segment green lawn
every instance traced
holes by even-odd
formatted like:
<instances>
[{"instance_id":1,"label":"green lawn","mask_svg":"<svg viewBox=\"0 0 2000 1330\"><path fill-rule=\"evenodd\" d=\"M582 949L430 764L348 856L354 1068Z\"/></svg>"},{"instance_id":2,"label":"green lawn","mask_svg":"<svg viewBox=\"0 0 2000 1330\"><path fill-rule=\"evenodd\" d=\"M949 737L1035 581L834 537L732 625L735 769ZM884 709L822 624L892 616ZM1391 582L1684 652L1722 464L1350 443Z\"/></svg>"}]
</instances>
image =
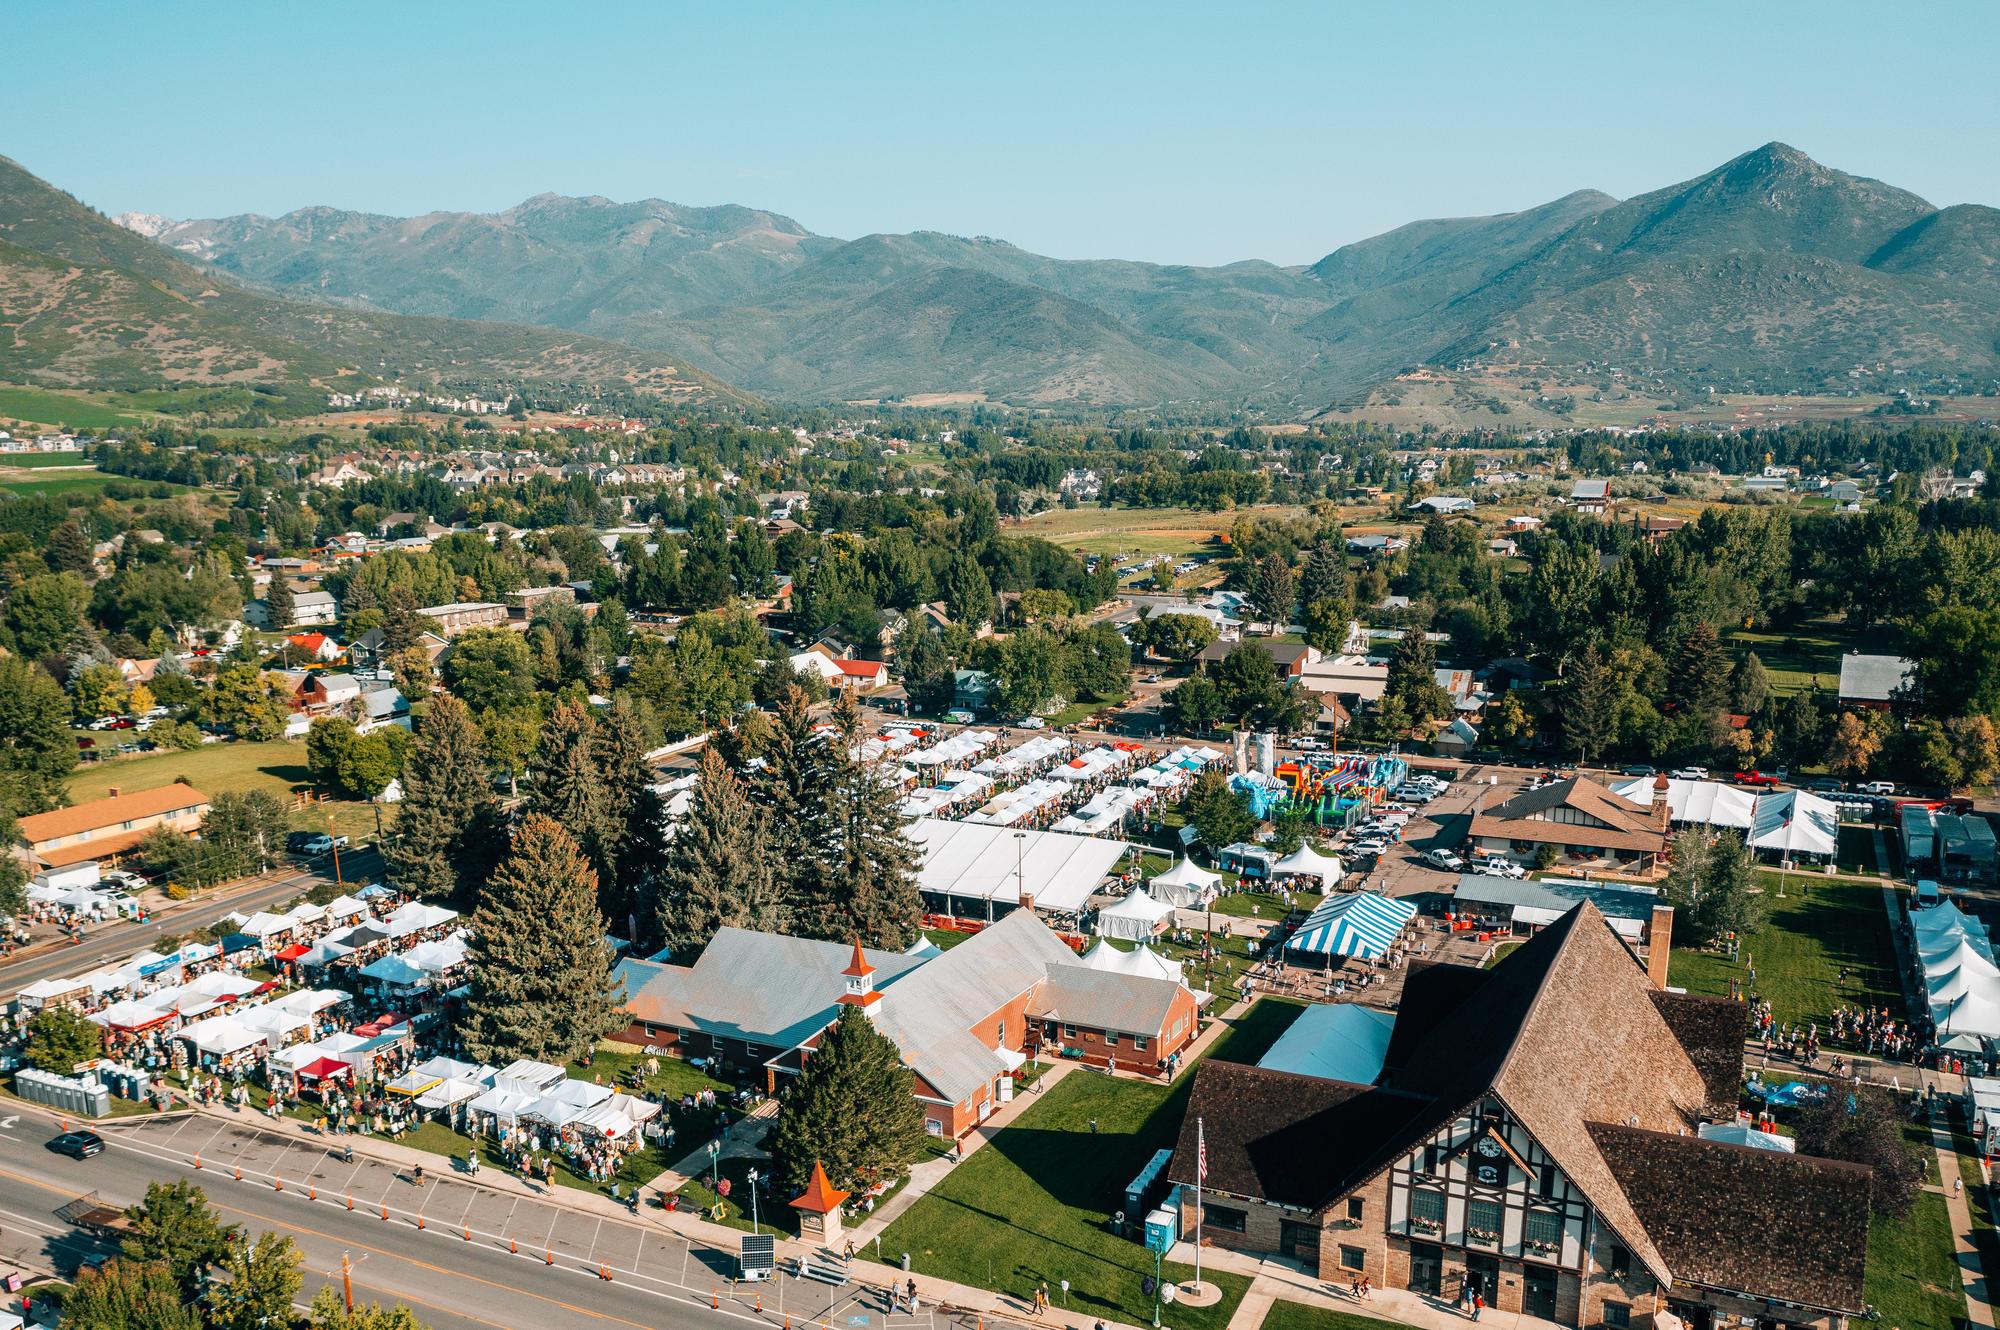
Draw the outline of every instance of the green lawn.
<instances>
[{"instance_id":1,"label":"green lawn","mask_svg":"<svg viewBox=\"0 0 2000 1330\"><path fill-rule=\"evenodd\" d=\"M1294 892L1290 906L1277 892L1259 891L1232 891L1218 897L1212 907L1212 913L1277 922L1285 918L1289 908L1309 912L1322 900L1322 895L1306 892Z\"/></svg>"},{"instance_id":2,"label":"green lawn","mask_svg":"<svg viewBox=\"0 0 2000 1330\"><path fill-rule=\"evenodd\" d=\"M1386 1326L1400 1325L1404 1323L1341 1311L1315 1307L1280 1299L1271 1305L1262 1324L1262 1330L1382 1330Z\"/></svg>"},{"instance_id":3,"label":"green lawn","mask_svg":"<svg viewBox=\"0 0 2000 1330\"><path fill-rule=\"evenodd\" d=\"M938 946L940 950L949 950L975 935L971 933L949 929L925 929L924 933L926 938Z\"/></svg>"},{"instance_id":4,"label":"green lawn","mask_svg":"<svg viewBox=\"0 0 2000 1330\"><path fill-rule=\"evenodd\" d=\"M1816 678L1823 691L1837 688L1841 656L1850 649L1887 654L1892 646L1885 630L1861 633L1843 623L1817 619L1793 629L1740 629L1725 634L1725 641L1740 654L1755 652L1765 666L1772 691L1783 694L1810 690Z\"/></svg>"},{"instance_id":5,"label":"green lawn","mask_svg":"<svg viewBox=\"0 0 2000 1330\"><path fill-rule=\"evenodd\" d=\"M1902 1330L1954 1330L1967 1312L1945 1199L1937 1193L1921 1192L1907 1216L1894 1220L1876 1217L1870 1227L1865 1292L1866 1301L1879 1312L1881 1323Z\"/></svg>"},{"instance_id":6,"label":"green lawn","mask_svg":"<svg viewBox=\"0 0 2000 1330\"><path fill-rule=\"evenodd\" d=\"M1885 868L1877 860L1874 829L1870 827L1856 824L1841 824L1838 830L1837 863L1842 870L1859 873L1881 873Z\"/></svg>"},{"instance_id":7,"label":"green lawn","mask_svg":"<svg viewBox=\"0 0 2000 1330\"><path fill-rule=\"evenodd\" d=\"M1492 957L1485 968L1489 968L1496 964L1523 944L1519 941L1511 941L1498 944L1495 949Z\"/></svg>"},{"instance_id":8,"label":"green lawn","mask_svg":"<svg viewBox=\"0 0 2000 1330\"><path fill-rule=\"evenodd\" d=\"M89 455L79 452L38 453L10 453L0 454L0 467L27 469L38 469L90 465Z\"/></svg>"},{"instance_id":9,"label":"green lawn","mask_svg":"<svg viewBox=\"0 0 2000 1330\"><path fill-rule=\"evenodd\" d=\"M1783 899L1777 898L1775 875L1767 874L1766 897L1770 912L1762 929L1744 940L1738 962L1718 953L1675 948L1670 979L1694 993L1727 996L1731 979L1742 981L1750 996L1771 1000L1777 1021L1825 1020L1836 1006L1886 1005L1900 1012L1903 1004L1880 886L1876 883L1847 878L1791 875ZM1750 964L1758 971L1754 985L1747 980Z\"/></svg>"},{"instance_id":10,"label":"green lawn","mask_svg":"<svg viewBox=\"0 0 2000 1330\"><path fill-rule=\"evenodd\" d=\"M1954 1144L1965 1189L1965 1196L1973 1223L1973 1240L1978 1250L1982 1273L2000 1272L2000 1232L1996 1232L1994 1210L1975 1143L1962 1132L1955 1133Z\"/></svg>"},{"instance_id":11,"label":"green lawn","mask_svg":"<svg viewBox=\"0 0 2000 1330\"><path fill-rule=\"evenodd\" d=\"M57 495L99 489L117 478L93 469L82 472L33 472L17 475L0 481L0 491L23 496Z\"/></svg>"},{"instance_id":12,"label":"green lawn","mask_svg":"<svg viewBox=\"0 0 2000 1330\"><path fill-rule=\"evenodd\" d=\"M1112 1078L1083 1069L1072 1072L895 1221L881 1238L884 1260L895 1261L907 1250L915 1271L1026 1298L1039 1282L1071 1281L1071 1308L1136 1324L1150 1323L1152 1303L1140 1293L1139 1280L1152 1273L1152 1259L1141 1244L1108 1232L1106 1218L1122 1206L1123 1189L1158 1149L1171 1147L1178 1135L1192 1078L1192 1063L1171 1084ZM1267 997L1252 1006L1216 1041L1208 1057L1254 1063L1298 1017L1305 1004ZM1223 1290L1222 1302L1209 1308L1174 1308L1173 1324L1183 1330L1222 1330L1249 1283L1239 1275L1207 1273ZM1191 1267L1167 1266L1169 1277L1190 1278Z\"/></svg>"},{"instance_id":13,"label":"green lawn","mask_svg":"<svg viewBox=\"0 0 2000 1330\"><path fill-rule=\"evenodd\" d=\"M111 407L87 398L33 388L0 387L0 416L43 424L68 426L73 429L96 430L144 423L141 417Z\"/></svg>"},{"instance_id":14,"label":"green lawn","mask_svg":"<svg viewBox=\"0 0 2000 1330\"><path fill-rule=\"evenodd\" d=\"M165 751L131 757L109 758L81 767L69 777L69 794L74 803L101 798L114 786L128 793L168 785L184 775L194 787L209 795L259 789L289 800L309 785L304 742L279 740L263 743L223 742L185 751ZM375 808L365 803L332 799L294 810L290 823L295 830L326 831L328 811L333 814L335 830L360 842L376 839ZM384 811L384 827L393 824L393 811Z\"/></svg>"}]
</instances>

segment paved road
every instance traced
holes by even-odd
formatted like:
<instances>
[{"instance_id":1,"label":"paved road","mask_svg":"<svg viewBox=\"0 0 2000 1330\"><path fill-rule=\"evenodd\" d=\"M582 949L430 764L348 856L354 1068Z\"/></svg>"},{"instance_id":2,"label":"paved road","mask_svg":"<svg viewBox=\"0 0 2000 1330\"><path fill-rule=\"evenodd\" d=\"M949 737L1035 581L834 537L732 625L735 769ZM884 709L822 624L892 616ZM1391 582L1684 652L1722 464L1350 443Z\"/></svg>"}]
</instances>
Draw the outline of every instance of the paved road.
<instances>
[{"instance_id":1,"label":"paved road","mask_svg":"<svg viewBox=\"0 0 2000 1330\"><path fill-rule=\"evenodd\" d=\"M119 1205L139 1201L148 1181L190 1178L203 1185L223 1218L255 1232L274 1231L292 1237L305 1256L306 1299L321 1285L338 1282L342 1252L352 1255L356 1300L407 1303L436 1330L491 1326L536 1330L574 1326L780 1327L832 1318L844 1330L953 1330L946 1316L886 1316L872 1291L779 1277L764 1289L731 1290L734 1254L692 1243L662 1226L573 1211L433 1174L420 1187L393 1165L364 1158L343 1164L324 1141L287 1125L276 1131L194 1115L99 1124L110 1146L103 1155L79 1163L42 1148L53 1127L36 1115L0 1118L0 1264L68 1272L97 1245L66 1228L51 1212L87 1191Z\"/></svg>"},{"instance_id":2,"label":"paved road","mask_svg":"<svg viewBox=\"0 0 2000 1330\"><path fill-rule=\"evenodd\" d=\"M39 980L84 972L112 958L122 959L164 937L175 935L212 923L233 911L250 912L287 901L318 885L334 881L331 859L272 878L258 879L229 893L208 895L155 913L146 923L114 922L88 932L80 945L58 944L50 949L33 949L0 963L0 1000L10 1000L13 993ZM379 853L371 849L342 855L341 866L343 879L352 886L379 878L383 867Z\"/></svg>"}]
</instances>

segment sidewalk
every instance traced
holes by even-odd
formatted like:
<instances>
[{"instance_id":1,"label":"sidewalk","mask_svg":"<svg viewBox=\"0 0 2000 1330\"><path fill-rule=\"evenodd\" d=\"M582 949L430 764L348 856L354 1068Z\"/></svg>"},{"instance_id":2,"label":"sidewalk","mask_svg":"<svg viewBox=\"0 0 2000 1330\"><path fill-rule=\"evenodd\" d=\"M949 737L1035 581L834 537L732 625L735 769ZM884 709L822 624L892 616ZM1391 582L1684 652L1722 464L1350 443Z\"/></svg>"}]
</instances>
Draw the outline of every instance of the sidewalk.
<instances>
[{"instance_id":1,"label":"sidewalk","mask_svg":"<svg viewBox=\"0 0 2000 1330\"><path fill-rule=\"evenodd\" d=\"M1348 1294L1345 1280L1330 1283L1303 1272L1296 1263L1280 1257L1265 1257L1214 1247L1201 1250L1203 1271L1222 1270L1250 1277L1252 1285L1230 1320L1227 1330L1257 1330L1273 1303L1281 1300L1425 1330L1459 1330L1473 1323L1469 1314L1458 1310L1450 1301L1401 1289L1375 1288L1365 1300ZM1557 1323L1488 1307L1477 1324L1484 1330L1559 1330ZM1192 1265L1195 1253L1192 1244L1182 1241L1169 1254L1169 1260Z\"/></svg>"},{"instance_id":2,"label":"sidewalk","mask_svg":"<svg viewBox=\"0 0 2000 1330\"><path fill-rule=\"evenodd\" d=\"M1932 1136L1940 1170L1941 1186L1952 1228L1954 1255L1960 1269L1967 1306L1967 1318L1973 1325L1995 1327L1995 1312L1979 1253L1973 1238L1974 1227L1967 1194L1952 1185L1963 1176L1950 1132L1934 1111L1931 1122Z\"/></svg>"},{"instance_id":3,"label":"sidewalk","mask_svg":"<svg viewBox=\"0 0 2000 1330\"><path fill-rule=\"evenodd\" d=\"M717 1271L719 1284L733 1285L732 1269L745 1231L711 1222L696 1213L642 1207L637 1213L599 1193L561 1185L547 1188L490 1165L469 1178L447 1157L368 1135L328 1137L297 1122L211 1106L166 1118L114 1119L99 1125L101 1130L132 1136L188 1160L208 1148L201 1164L214 1189L237 1185L236 1173L261 1185L281 1180L296 1194L316 1177L335 1171L334 1150L351 1145L365 1185L326 1179L322 1204L358 1197L361 1208L408 1221L428 1213L441 1237L454 1238L478 1216L504 1216L500 1233L471 1227L471 1238L510 1243L518 1226L523 1248L553 1250L553 1258L595 1270L606 1248L625 1250L618 1233L638 1235L638 1251L645 1252L646 1235L669 1236L713 1257L701 1264ZM781 1264L804 1259L818 1268L841 1270L858 1290L871 1293L906 1284L913 1277L896 1266L860 1259L844 1263L836 1252L778 1234L776 1249ZM994 1292L917 1275L919 1296L925 1308L1018 1322L1027 1309L1020 1301ZM1036 1325L1091 1330L1100 1318L1052 1308ZM629 1254L612 1262L621 1279L642 1277L618 1260L641 1264ZM153 1140L148 1128L176 1127L166 1141ZM218 1129L207 1145L199 1139L202 1124ZM196 1130L185 1145L171 1140L190 1126ZM482 1195L513 1202L512 1209L481 1200ZM232 1139L223 1150L212 1146L225 1130ZM413 1182L416 1166L426 1169L423 1185ZM596 1223L564 1224L564 1214ZM696 1292L707 1295L709 1282L699 1278Z\"/></svg>"}]
</instances>

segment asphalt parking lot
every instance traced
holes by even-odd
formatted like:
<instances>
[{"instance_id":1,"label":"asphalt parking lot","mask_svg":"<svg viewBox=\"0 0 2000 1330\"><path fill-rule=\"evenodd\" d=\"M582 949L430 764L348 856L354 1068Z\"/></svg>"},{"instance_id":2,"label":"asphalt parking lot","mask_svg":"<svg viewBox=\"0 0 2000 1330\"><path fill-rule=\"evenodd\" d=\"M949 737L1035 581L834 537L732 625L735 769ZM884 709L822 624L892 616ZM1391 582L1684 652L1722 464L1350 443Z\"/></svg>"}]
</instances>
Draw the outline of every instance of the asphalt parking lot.
<instances>
[{"instance_id":1,"label":"asphalt parking lot","mask_svg":"<svg viewBox=\"0 0 2000 1330\"><path fill-rule=\"evenodd\" d=\"M1452 782L1440 795L1411 813L1400 842L1391 843L1386 853L1371 862L1365 859L1348 863L1349 869L1362 872L1364 888L1395 897L1416 896L1450 890L1459 874L1435 868L1421 858L1426 851L1439 848L1463 853L1475 809L1487 809L1516 795L1539 773L1531 768L1473 766L1451 769L1420 762L1415 768L1451 778ZM1345 847L1356 838L1343 837L1336 851L1347 861Z\"/></svg>"}]
</instances>

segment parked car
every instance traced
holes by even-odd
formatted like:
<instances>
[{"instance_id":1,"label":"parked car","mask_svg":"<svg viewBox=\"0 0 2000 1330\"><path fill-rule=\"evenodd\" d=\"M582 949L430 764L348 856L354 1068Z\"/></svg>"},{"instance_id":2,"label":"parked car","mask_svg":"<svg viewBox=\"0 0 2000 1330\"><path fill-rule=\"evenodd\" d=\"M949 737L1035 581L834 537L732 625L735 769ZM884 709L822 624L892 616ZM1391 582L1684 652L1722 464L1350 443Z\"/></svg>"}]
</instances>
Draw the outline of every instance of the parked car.
<instances>
[{"instance_id":1,"label":"parked car","mask_svg":"<svg viewBox=\"0 0 2000 1330\"><path fill-rule=\"evenodd\" d=\"M1742 770L1734 773L1731 777L1732 782L1739 785L1761 788L1775 788L1780 782L1776 776L1756 770Z\"/></svg>"},{"instance_id":2,"label":"parked car","mask_svg":"<svg viewBox=\"0 0 2000 1330\"><path fill-rule=\"evenodd\" d=\"M1897 790L1893 781L1871 781L1860 784L1857 788L1861 793L1882 796L1893 796Z\"/></svg>"},{"instance_id":3,"label":"parked car","mask_svg":"<svg viewBox=\"0 0 2000 1330\"><path fill-rule=\"evenodd\" d=\"M1709 779L1709 772L1707 768L1700 766L1685 766L1673 770L1670 774L1674 779L1705 780Z\"/></svg>"},{"instance_id":4,"label":"parked car","mask_svg":"<svg viewBox=\"0 0 2000 1330\"><path fill-rule=\"evenodd\" d=\"M1441 848L1434 848L1424 853L1423 860L1430 865L1443 871L1454 872L1463 872L1466 868L1466 862L1461 857L1449 850Z\"/></svg>"},{"instance_id":5,"label":"parked car","mask_svg":"<svg viewBox=\"0 0 2000 1330\"><path fill-rule=\"evenodd\" d=\"M48 1148L78 1160L87 1159L104 1151L105 1143L97 1133L87 1130L76 1130L62 1133L48 1142Z\"/></svg>"},{"instance_id":6,"label":"parked car","mask_svg":"<svg viewBox=\"0 0 2000 1330\"><path fill-rule=\"evenodd\" d=\"M112 716L97 717L89 723L88 728L92 731L101 732L110 730L119 727L119 721L123 718Z\"/></svg>"},{"instance_id":7,"label":"parked car","mask_svg":"<svg viewBox=\"0 0 2000 1330\"><path fill-rule=\"evenodd\" d=\"M1032 730L1038 730L1046 728L1047 722L1044 718L1032 715L1021 718L1017 723L1017 727Z\"/></svg>"},{"instance_id":8,"label":"parked car","mask_svg":"<svg viewBox=\"0 0 2000 1330\"><path fill-rule=\"evenodd\" d=\"M1845 787L1843 782L1836 778L1817 778L1809 783L1804 787L1810 791L1821 793L1839 793L1844 791Z\"/></svg>"},{"instance_id":9,"label":"parked car","mask_svg":"<svg viewBox=\"0 0 2000 1330\"><path fill-rule=\"evenodd\" d=\"M325 833L318 833L308 837L298 852L314 857L329 853L337 848L346 849L349 841L346 836L330 836Z\"/></svg>"},{"instance_id":10,"label":"parked car","mask_svg":"<svg viewBox=\"0 0 2000 1330\"><path fill-rule=\"evenodd\" d=\"M1495 876L1513 879L1524 879L1527 875L1527 869L1512 859L1496 855L1473 856L1470 862L1470 871L1490 876Z\"/></svg>"},{"instance_id":11,"label":"parked car","mask_svg":"<svg viewBox=\"0 0 2000 1330\"><path fill-rule=\"evenodd\" d=\"M1658 769L1652 765L1642 764L1625 766L1621 773L1630 777L1650 777L1658 774Z\"/></svg>"},{"instance_id":12,"label":"parked car","mask_svg":"<svg viewBox=\"0 0 2000 1330\"><path fill-rule=\"evenodd\" d=\"M148 884L145 878L128 870L111 869L100 871L100 881L115 887L134 892L144 890Z\"/></svg>"},{"instance_id":13,"label":"parked car","mask_svg":"<svg viewBox=\"0 0 2000 1330\"><path fill-rule=\"evenodd\" d=\"M1388 847L1386 843L1380 840L1372 839L1363 839L1348 847L1351 854L1357 856L1378 857L1387 852Z\"/></svg>"}]
</instances>

